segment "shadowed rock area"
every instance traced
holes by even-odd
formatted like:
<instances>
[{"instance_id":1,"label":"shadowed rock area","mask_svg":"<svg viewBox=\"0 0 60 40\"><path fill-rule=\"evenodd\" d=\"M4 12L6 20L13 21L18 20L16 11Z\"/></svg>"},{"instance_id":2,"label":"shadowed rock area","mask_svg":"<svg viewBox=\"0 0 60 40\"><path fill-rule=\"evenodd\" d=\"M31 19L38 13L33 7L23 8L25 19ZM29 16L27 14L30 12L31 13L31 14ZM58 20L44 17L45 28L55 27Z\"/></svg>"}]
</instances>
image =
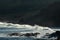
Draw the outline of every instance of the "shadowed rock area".
<instances>
[{"instance_id":1,"label":"shadowed rock area","mask_svg":"<svg viewBox=\"0 0 60 40\"><path fill-rule=\"evenodd\" d=\"M59 17L60 13L59 10L60 12L60 5L59 7L60 3L60 2L57 1L60 1L60 0L0 0L0 21L4 22L8 22L22 24L28 24L32 25L37 24L43 26L50 26L48 27L55 26L60 26L60 15Z\"/></svg>"}]
</instances>

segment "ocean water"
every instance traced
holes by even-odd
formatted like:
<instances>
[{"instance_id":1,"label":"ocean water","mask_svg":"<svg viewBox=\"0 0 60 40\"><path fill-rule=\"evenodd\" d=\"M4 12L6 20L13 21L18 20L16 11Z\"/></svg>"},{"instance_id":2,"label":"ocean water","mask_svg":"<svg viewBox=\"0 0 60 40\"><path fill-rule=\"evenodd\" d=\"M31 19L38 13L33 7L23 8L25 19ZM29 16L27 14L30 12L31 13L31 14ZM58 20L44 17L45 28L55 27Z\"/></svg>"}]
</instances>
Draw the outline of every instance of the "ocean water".
<instances>
[{"instance_id":1,"label":"ocean water","mask_svg":"<svg viewBox=\"0 0 60 40\"><path fill-rule=\"evenodd\" d=\"M0 40L48 40L48 39L44 39L44 38L42 39L42 38L38 39L32 37L7 37L6 34L12 33L12 32L20 32L23 31L24 32L26 31L27 32L27 31L31 31L31 30L23 30L18 28L18 29L17 28L14 28L14 29L13 28L0 28L0 36L3 36L3 37L0 37ZM49 39L49 40L52 40L52 39ZM3 35L3 34L5 34ZM4 37L5 36L5 37Z\"/></svg>"},{"instance_id":2,"label":"ocean water","mask_svg":"<svg viewBox=\"0 0 60 40\"><path fill-rule=\"evenodd\" d=\"M47 32L51 33L51 32L54 32L52 30L42 30L44 28L40 26L36 25L35 26L31 26L31 25L20 25L20 24L12 24L12 23L2 23L2 22L0 22L0 40L52 40L52 39L44 39L44 38L40 38L41 36ZM11 36L7 35L11 33L20 33L23 32L26 33L26 32L33 32L34 33L34 32L40 32L40 35L39 36L37 36L38 38L34 38L34 37L21 37L19 36L19 37L11 37ZM50 29L46 27L46 29ZM41 30L40 29L41 29ZM51 31L51 32L50 31ZM40 37L39 37L40 36ZM39 38L39 39L38 39Z\"/></svg>"},{"instance_id":3,"label":"ocean water","mask_svg":"<svg viewBox=\"0 0 60 40\"><path fill-rule=\"evenodd\" d=\"M46 39L35 39L31 38L33 39L29 38L0 38L0 40L48 40Z\"/></svg>"},{"instance_id":4,"label":"ocean water","mask_svg":"<svg viewBox=\"0 0 60 40\"><path fill-rule=\"evenodd\" d=\"M13 32L21 32L23 30L15 28L14 29L12 28L0 28L0 40L36 40L34 38L30 37L8 37L5 35ZM31 31L29 30L24 30L27 31Z\"/></svg>"},{"instance_id":5,"label":"ocean water","mask_svg":"<svg viewBox=\"0 0 60 40\"><path fill-rule=\"evenodd\" d=\"M10 38L6 37L8 38L4 37L6 38L2 37L1 36L0 40L36 40L33 38L24 38L15 37L13 38L14 37Z\"/></svg>"},{"instance_id":6,"label":"ocean water","mask_svg":"<svg viewBox=\"0 0 60 40\"><path fill-rule=\"evenodd\" d=\"M57 40L55 39L46 39L42 38L44 39L40 39L28 38L5 38L1 37L0 40Z\"/></svg>"},{"instance_id":7,"label":"ocean water","mask_svg":"<svg viewBox=\"0 0 60 40\"><path fill-rule=\"evenodd\" d=\"M9 31L4 31L4 30L3 31L0 31L0 36L3 36L3 37L0 37L0 40L48 40L48 39L45 39L43 38L43 39L37 39L32 37L7 37L7 36L5 36L6 34L8 34L8 33L13 33ZM50 38L49 40L51 40ZM2 33L4 33L2 34ZM18 32L19 32L19 31ZM3 35L4 34L4 35ZM5 36L5 37L4 37Z\"/></svg>"}]
</instances>

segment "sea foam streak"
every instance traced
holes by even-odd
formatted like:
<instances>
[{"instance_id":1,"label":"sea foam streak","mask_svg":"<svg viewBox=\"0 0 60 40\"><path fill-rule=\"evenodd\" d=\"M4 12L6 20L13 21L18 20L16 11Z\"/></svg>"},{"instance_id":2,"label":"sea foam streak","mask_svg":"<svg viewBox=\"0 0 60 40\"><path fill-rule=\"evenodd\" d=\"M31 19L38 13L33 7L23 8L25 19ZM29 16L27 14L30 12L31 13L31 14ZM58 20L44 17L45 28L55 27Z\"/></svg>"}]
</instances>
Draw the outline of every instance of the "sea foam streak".
<instances>
[{"instance_id":1,"label":"sea foam streak","mask_svg":"<svg viewBox=\"0 0 60 40\"><path fill-rule=\"evenodd\" d=\"M44 26L34 25L35 26L27 25L27 24L23 24L22 26L21 24L13 24L13 23L0 22L0 32L5 32L6 34L5 36L7 35L7 33L10 33L10 32L25 32L26 34L28 32L30 33L30 32L33 32L33 33L39 32L40 33L40 35L38 35L39 38L41 38L42 36L46 35L46 33L52 34L51 33L56 32L50 28L48 27L43 27ZM2 27L3 29L1 30ZM8 28L10 28L9 30ZM9 32L9 31L11 31ZM4 28L5 28L5 29ZM17 29L16 29L17 28ZM7 32L7 33L6 33ZM1 36L2 36L2 35Z\"/></svg>"},{"instance_id":2,"label":"sea foam streak","mask_svg":"<svg viewBox=\"0 0 60 40\"><path fill-rule=\"evenodd\" d=\"M22 24L24 25L18 24L8 23L4 22L0 22L0 28L6 28L4 27L9 28L34 28L38 30L41 29L48 29L52 31L54 31L48 27L45 27L37 25L31 26L32 25Z\"/></svg>"}]
</instances>

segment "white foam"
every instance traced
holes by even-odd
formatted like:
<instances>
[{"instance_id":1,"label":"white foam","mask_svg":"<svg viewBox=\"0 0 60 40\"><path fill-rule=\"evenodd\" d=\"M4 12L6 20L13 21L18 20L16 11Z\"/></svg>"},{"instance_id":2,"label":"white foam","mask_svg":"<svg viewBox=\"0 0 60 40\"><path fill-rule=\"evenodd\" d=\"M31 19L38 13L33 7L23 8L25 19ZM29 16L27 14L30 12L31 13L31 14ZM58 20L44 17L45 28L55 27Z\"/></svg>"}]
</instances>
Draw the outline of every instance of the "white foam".
<instances>
[{"instance_id":1,"label":"white foam","mask_svg":"<svg viewBox=\"0 0 60 40\"><path fill-rule=\"evenodd\" d=\"M43 27L38 25L30 26L32 25L22 24L24 25L18 24L8 23L4 22L0 22L0 27L1 27L5 28L3 27L10 28L29 28L37 30L46 29L50 29L48 30L53 31L52 29L48 27Z\"/></svg>"},{"instance_id":2,"label":"white foam","mask_svg":"<svg viewBox=\"0 0 60 40\"><path fill-rule=\"evenodd\" d=\"M24 25L18 24L8 23L4 22L0 22L0 29L2 26L2 28L6 27L7 28L26 28L28 31L29 32L39 32L40 33L40 37L45 35L47 33L51 33L55 32L55 31L48 27L43 27L38 25L30 26L32 25L22 24ZM21 29L20 31L25 31L26 33L25 29ZM14 31L16 31L15 29ZM13 29L11 29L11 30L12 30ZM4 29L4 31L5 31L5 30ZM31 31L29 31L29 30L30 30Z\"/></svg>"}]
</instances>

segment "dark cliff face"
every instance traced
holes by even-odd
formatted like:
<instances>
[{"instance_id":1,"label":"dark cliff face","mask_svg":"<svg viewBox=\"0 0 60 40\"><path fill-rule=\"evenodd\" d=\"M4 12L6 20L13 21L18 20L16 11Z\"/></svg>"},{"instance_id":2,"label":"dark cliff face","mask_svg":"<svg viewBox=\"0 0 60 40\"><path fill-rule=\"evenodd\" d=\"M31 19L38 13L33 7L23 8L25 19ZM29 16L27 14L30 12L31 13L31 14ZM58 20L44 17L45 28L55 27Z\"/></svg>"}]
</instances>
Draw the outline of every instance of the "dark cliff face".
<instances>
[{"instance_id":1,"label":"dark cliff face","mask_svg":"<svg viewBox=\"0 0 60 40\"><path fill-rule=\"evenodd\" d=\"M60 5L59 7L60 3L57 2L60 1L60 0L0 0L0 21L5 22L9 22L21 24L29 24L33 25L36 24L44 26L54 26L58 25L59 26L60 24L59 19L60 21L59 16L60 18L59 14L60 16L59 11ZM55 4L55 2L56 2L56 3ZM58 7L57 8L57 6L58 6ZM57 10L56 11L56 9L57 9ZM54 11L55 11L55 12L54 13ZM57 15L57 13L58 13L58 14Z\"/></svg>"}]
</instances>

